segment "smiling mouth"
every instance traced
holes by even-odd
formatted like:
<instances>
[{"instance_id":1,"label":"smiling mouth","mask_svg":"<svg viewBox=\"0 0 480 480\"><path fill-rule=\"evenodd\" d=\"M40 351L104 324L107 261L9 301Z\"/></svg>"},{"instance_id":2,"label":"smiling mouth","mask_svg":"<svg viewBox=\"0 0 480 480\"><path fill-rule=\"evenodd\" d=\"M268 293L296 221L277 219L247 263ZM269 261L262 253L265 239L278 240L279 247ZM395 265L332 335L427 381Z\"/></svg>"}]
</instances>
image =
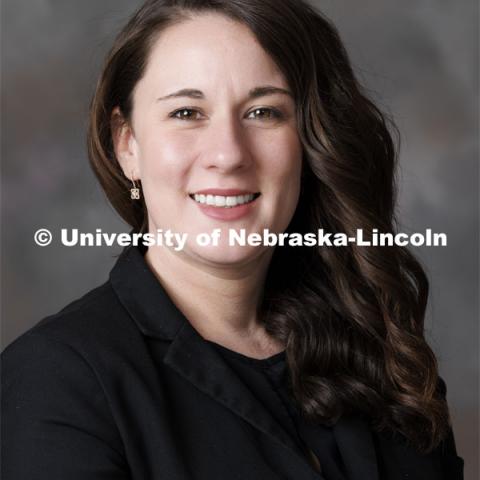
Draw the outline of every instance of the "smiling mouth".
<instances>
[{"instance_id":1,"label":"smiling mouth","mask_svg":"<svg viewBox=\"0 0 480 480\"><path fill-rule=\"evenodd\" d=\"M227 196L208 194L192 194L188 195L197 203L210 206L222 208L233 208L240 205L244 205L252 202L262 194L258 192L254 193L242 195L233 195Z\"/></svg>"}]
</instances>

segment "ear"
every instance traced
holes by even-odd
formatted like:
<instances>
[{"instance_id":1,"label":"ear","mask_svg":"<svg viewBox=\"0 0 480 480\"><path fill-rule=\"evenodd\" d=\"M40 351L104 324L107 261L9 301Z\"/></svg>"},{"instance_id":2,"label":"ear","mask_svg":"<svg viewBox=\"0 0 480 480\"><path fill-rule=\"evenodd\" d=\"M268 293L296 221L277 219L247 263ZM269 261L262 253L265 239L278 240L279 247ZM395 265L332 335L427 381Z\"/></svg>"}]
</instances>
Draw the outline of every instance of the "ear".
<instances>
[{"instance_id":1,"label":"ear","mask_svg":"<svg viewBox=\"0 0 480 480\"><path fill-rule=\"evenodd\" d=\"M119 107L115 107L111 116L111 129L113 146L116 157L124 173L125 177L131 180L136 180L140 179L139 159L137 142L132 128L122 114Z\"/></svg>"}]
</instances>

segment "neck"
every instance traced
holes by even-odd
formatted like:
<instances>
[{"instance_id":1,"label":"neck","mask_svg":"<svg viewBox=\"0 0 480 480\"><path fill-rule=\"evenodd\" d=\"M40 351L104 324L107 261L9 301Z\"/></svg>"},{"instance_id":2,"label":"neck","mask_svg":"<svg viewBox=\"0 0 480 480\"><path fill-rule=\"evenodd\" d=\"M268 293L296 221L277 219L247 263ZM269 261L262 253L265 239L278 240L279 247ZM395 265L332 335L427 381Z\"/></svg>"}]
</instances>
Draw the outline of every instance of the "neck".
<instances>
[{"instance_id":1,"label":"neck","mask_svg":"<svg viewBox=\"0 0 480 480\"><path fill-rule=\"evenodd\" d=\"M260 257L238 266L215 266L198 262L181 252L176 252L164 247L150 247L145 255L145 259L171 299L202 337L236 350L256 356L261 356L279 351L283 348L268 337L258 321L257 311L263 296L263 287L273 249L266 250Z\"/></svg>"}]
</instances>

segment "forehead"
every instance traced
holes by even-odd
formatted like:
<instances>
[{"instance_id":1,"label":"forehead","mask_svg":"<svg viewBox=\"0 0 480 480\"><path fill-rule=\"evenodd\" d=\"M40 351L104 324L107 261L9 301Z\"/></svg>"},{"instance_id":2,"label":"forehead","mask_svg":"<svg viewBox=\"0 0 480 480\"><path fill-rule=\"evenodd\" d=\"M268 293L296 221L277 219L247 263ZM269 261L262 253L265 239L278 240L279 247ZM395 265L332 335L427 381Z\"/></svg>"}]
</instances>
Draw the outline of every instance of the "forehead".
<instances>
[{"instance_id":1,"label":"forehead","mask_svg":"<svg viewBox=\"0 0 480 480\"><path fill-rule=\"evenodd\" d=\"M260 84L274 84L275 86L287 88L286 82L283 75L273 60L263 48L247 26L219 14L209 13L196 16L169 27L161 33L152 46L143 80L148 84L155 83L156 88L187 87L198 87L202 89L219 88L223 84L249 89Z\"/></svg>"}]
</instances>

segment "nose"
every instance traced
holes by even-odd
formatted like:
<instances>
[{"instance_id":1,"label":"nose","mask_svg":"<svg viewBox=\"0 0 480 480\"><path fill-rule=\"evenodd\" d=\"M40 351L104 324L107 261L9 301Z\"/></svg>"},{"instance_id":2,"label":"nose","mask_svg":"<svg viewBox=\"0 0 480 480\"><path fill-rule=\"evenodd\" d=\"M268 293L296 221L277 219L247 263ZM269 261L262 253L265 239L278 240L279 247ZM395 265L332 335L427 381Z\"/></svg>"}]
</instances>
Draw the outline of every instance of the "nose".
<instances>
[{"instance_id":1,"label":"nose","mask_svg":"<svg viewBox=\"0 0 480 480\"><path fill-rule=\"evenodd\" d=\"M204 133L201 151L202 165L206 168L211 169L215 169L222 173L229 173L246 169L252 163L252 158L249 149L248 140L242 127L241 122L232 115L225 113L212 120Z\"/></svg>"}]
</instances>

